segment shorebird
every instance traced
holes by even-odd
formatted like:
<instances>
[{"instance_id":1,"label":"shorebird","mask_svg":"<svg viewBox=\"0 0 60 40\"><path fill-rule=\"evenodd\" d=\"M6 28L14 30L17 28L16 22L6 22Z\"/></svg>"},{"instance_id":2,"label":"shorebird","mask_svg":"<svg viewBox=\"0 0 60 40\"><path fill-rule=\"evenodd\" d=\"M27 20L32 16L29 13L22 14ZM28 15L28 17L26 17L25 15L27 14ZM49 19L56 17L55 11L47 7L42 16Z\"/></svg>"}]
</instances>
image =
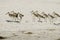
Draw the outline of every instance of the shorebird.
<instances>
[{"instance_id":1,"label":"shorebird","mask_svg":"<svg viewBox=\"0 0 60 40\"><path fill-rule=\"evenodd\" d=\"M14 19L15 19L15 22L17 17L18 19L18 14L17 13L13 13L13 14L9 12L7 12L8 16Z\"/></svg>"},{"instance_id":2,"label":"shorebird","mask_svg":"<svg viewBox=\"0 0 60 40\"><path fill-rule=\"evenodd\" d=\"M43 22L39 19L43 18L44 19L46 17L44 17L37 12L39 11L34 11L36 12L32 11L32 14L34 18L34 20L36 16L39 20L37 21L39 22Z\"/></svg>"},{"instance_id":3,"label":"shorebird","mask_svg":"<svg viewBox=\"0 0 60 40\"><path fill-rule=\"evenodd\" d=\"M60 15L58 13L54 12L53 13L54 15L58 17L60 17Z\"/></svg>"},{"instance_id":4,"label":"shorebird","mask_svg":"<svg viewBox=\"0 0 60 40\"><path fill-rule=\"evenodd\" d=\"M39 21L40 23L41 19L40 21L41 18L45 19L46 18L42 15L37 12L39 11L35 11L39 18L38 22Z\"/></svg>"},{"instance_id":5,"label":"shorebird","mask_svg":"<svg viewBox=\"0 0 60 40\"><path fill-rule=\"evenodd\" d=\"M50 23L53 23L53 19L55 18L53 15L49 14L47 15L51 18Z\"/></svg>"},{"instance_id":6,"label":"shorebird","mask_svg":"<svg viewBox=\"0 0 60 40\"><path fill-rule=\"evenodd\" d=\"M24 16L24 15L18 12L17 14L19 14L18 17L20 17L20 22Z\"/></svg>"},{"instance_id":7,"label":"shorebird","mask_svg":"<svg viewBox=\"0 0 60 40\"><path fill-rule=\"evenodd\" d=\"M13 14L12 14L9 12L6 13L10 16L9 17L15 18L15 22L17 18L18 20L19 18L17 17L20 17L20 21L24 15L18 12L18 13L13 12Z\"/></svg>"},{"instance_id":8,"label":"shorebird","mask_svg":"<svg viewBox=\"0 0 60 40\"><path fill-rule=\"evenodd\" d=\"M49 15L44 12L40 13L43 14L44 18L45 16L45 20L47 23L48 16Z\"/></svg>"},{"instance_id":9,"label":"shorebird","mask_svg":"<svg viewBox=\"0 0 60 40\"><path fill-rule=\"evenodd\" d=\"M33 20L35 23L35 18L38 18L39 19L38 15L32 10L31 12L32 14Z\"/></svg>"}]
</instances>

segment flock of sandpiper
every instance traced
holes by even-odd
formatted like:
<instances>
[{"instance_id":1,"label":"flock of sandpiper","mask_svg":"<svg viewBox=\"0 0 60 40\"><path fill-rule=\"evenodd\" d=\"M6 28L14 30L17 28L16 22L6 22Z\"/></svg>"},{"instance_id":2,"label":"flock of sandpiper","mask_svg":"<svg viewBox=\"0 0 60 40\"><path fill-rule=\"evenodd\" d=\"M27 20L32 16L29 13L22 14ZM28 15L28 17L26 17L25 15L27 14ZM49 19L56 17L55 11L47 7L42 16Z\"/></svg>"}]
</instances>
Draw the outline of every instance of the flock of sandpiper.
<instances>
[{"instance_id":1,"label":"flock of sandpiper","mask_svg":"<svg viewBox=\"0 0 60 40\"><path fill-rule=\"evenodd\" d=\"M41 19L45 20L46 23L48 18L49 19L51 20L49 21L53 23L54 19L56 19L60 17L60 15L54 11L53 10L52 14L48 13L50 14L47 13L47 14L44 12L39 13L39 11L37 10L35 11L34 10L30 11L30 12L33 18L33 21L37 20L35 18L39 19L38 20L38 22L43 22ZM16 18L15 20L15 22L17 18L18 20L19 18L20 22L25 15L19 12L15 13L17 12L12 11L10 12L5 13L8 14L9 17Z\"/></svg>"}]
</instances>

